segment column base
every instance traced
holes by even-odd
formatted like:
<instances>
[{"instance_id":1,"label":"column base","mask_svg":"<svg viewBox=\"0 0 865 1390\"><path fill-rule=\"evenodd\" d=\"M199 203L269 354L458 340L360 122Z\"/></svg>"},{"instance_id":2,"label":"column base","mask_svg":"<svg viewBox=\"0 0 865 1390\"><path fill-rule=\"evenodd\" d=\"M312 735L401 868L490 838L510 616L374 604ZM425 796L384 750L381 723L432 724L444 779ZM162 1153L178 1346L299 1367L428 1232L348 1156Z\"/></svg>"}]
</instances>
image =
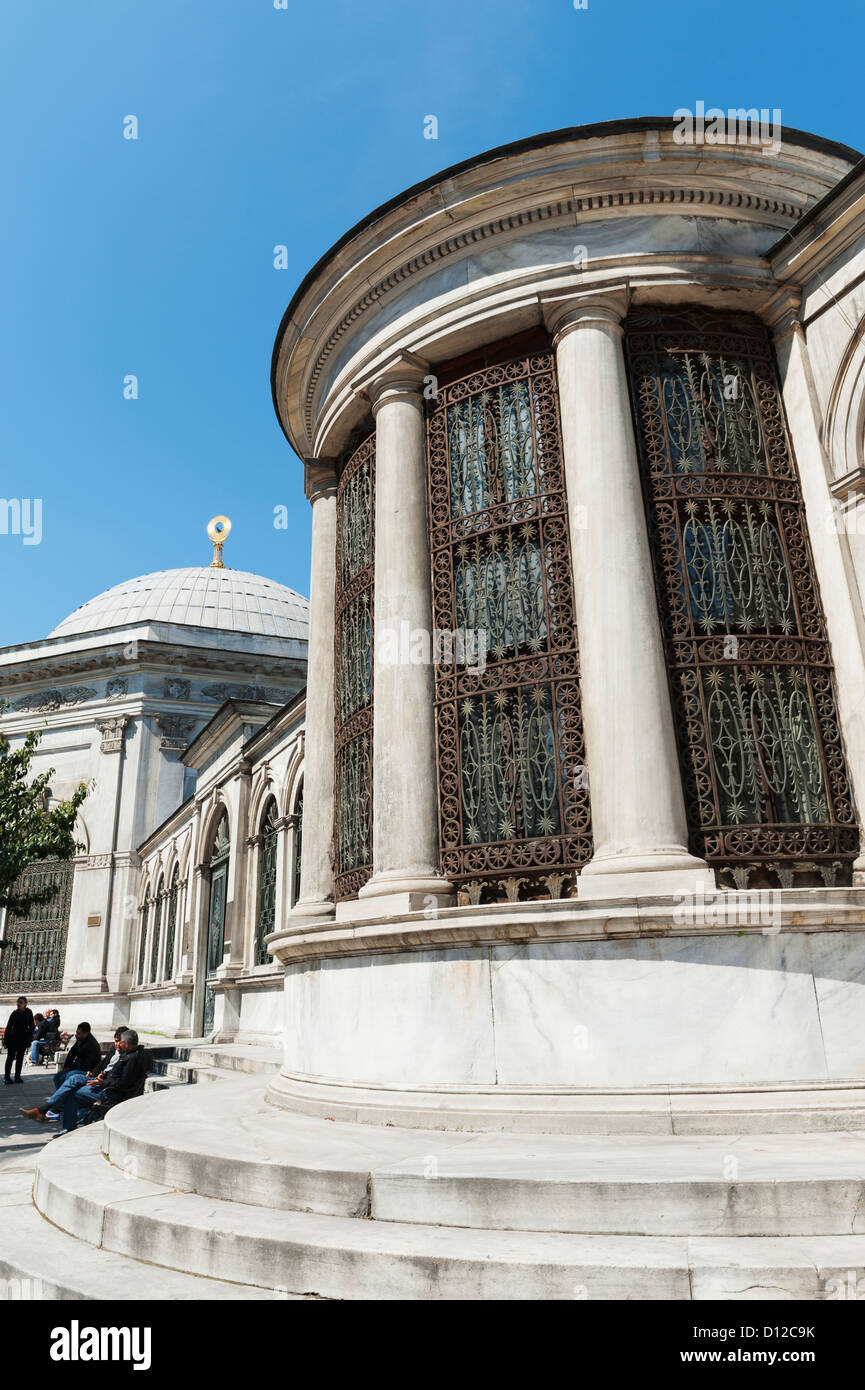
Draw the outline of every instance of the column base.
<instances>
[{"instance_id":1,"label":"column base","mask_svg":"<svg viewBox=\"0 0 865 1390\"><path fill-rule=\"evenodd\" d=\"M335 911L335 905L332 899L323 899L319 900L309 899L301 899L291 909L288 915L290 920L307 919L311 922L328 921L333 919Z\"/></svg>"},{"instance_id":2,"label":"column base","mask_svg":"<svg viewBox=\"0 0 865 1390\"><path fill-rule=\"evenodd\" d=\"M710 892L716 888L715 874L706 863L682 849L677 851L594 858L580 873L577 883L577 899L592 899L634 897L650 897L681 893Z\"/></svg>"},{"instance_id":3,"label":"column base","mask_svg":"<svg viewBox=\"0 0 865 1390\"><path fill-rule=\"evenodd\" d=\"M424 874L412 875L401 872L375 875L360 889L357 900L338 904L336 912L337 921L349 918L374 918L383 914L391 915L430 910L432 914L439 909L455 905L455 891L449 881L437 874Z\"/></svg>"}]
</instances>

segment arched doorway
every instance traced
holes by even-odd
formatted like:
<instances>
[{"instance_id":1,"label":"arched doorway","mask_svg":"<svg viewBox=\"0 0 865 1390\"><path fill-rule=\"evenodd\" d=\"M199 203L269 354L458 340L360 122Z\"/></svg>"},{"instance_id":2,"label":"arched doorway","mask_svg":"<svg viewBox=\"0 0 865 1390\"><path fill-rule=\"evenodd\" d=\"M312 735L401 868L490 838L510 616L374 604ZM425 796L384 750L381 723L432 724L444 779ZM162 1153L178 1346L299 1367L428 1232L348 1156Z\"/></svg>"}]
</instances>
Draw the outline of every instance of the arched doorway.
<instances>
[{"instance_id":1,"label":"arched doorway","mask_svg":"<svg viewBox=\"0 0 865 1390\"><path fill-rule=\"evenodd\" d=\"M210 883L206 959L203 1030L205 1034L211 1032L214 1026L215 998L214 987L217 969L223 961L228 872L230 852L230 833L227 813L223 810L216 828L209 861Z\"/></svg>"}]
</instances>

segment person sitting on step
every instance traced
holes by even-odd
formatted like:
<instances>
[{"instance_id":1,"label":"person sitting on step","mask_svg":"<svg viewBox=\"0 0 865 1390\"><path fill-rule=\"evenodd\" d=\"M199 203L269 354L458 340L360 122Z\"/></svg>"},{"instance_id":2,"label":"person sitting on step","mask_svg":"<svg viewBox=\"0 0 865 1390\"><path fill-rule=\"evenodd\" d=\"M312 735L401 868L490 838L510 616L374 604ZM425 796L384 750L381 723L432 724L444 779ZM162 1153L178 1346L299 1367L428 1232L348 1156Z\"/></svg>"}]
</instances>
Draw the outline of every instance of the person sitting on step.
<instances>
[{"instance_id":1,"label":"person sitting on step","mask_svg":"<svg viewBox=\"0 0 865 1390\"><path fill-rule=\"evenodd\" d=\"M64 1097L69 1093L73 1093L87 1081L88 1073L99 1064L101 1053L98 1040L93 1036L89 1022L81 1022L76 1031L76 1042L68 1052L63 1066L55 1075L56 1089L46 1104L28 1109L22 1107L19 1113L39 1123L46 1123L48 1111L55 1107L59 1110Z\"/></svg>"},{"instance_id":2,"label":"person sitting on step","mask_svg":"<svg viewBox=\"0 0 865 1390\"><path fill-rule=\"evenodd\" d=\"M75 1128L79 1122L86 1124L102 1119L107 1112L119 1103L139 1096L143 1093L146 1077L151 1068L151 1059L145 1048L140 1045L137 1031L130 1029L125 1029L118 1044L121 1055L116 1065L106 1072L104 1083L93 1100L90 1094L84 1095L82 1091L92 1092L90 1087L79 1088L77 1093L67 1092L63 1102L63 1128L60 1133L65 1133Z\"/></svg>"}]
</instances>

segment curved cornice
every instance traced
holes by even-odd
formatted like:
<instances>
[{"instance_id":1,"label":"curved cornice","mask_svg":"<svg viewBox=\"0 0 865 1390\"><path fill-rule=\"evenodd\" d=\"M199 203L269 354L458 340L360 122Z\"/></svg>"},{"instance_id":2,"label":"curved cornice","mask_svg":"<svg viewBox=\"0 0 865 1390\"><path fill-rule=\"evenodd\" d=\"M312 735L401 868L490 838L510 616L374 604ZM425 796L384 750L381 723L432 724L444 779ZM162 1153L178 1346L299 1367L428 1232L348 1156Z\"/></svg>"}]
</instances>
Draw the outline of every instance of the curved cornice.
<instances>
[{"instance_id":1,"label":"curved cornice","mask_svg":"<svg viewBox=\"0 0 865 1390\"><path fill-rule=\"evenodd\" d=\"M274 346L271 380L275 409L286 436L300 454L311 444L317 388L329 360L360 316L376 309L391 291L454 255L492 239L538 223L573 223L627 210L645 213L695 212L769 222L783 232L799 220L807 208L829 191L860 156L848 147L786 127L777 159L746 145L695 148L676 144L670 135L677 123L671 118L644 118L560 130L493 149L432 176L376 209L343 236L305 277L283 316ZM299 366L293 358L301 341L306 355ZM285 418L291 379L295 397ZM491 217L496 201L503 212ZM572 154L561 146L579 145ZM552 196L542 198L544 184Z\"/></svg>"}]
</instances>

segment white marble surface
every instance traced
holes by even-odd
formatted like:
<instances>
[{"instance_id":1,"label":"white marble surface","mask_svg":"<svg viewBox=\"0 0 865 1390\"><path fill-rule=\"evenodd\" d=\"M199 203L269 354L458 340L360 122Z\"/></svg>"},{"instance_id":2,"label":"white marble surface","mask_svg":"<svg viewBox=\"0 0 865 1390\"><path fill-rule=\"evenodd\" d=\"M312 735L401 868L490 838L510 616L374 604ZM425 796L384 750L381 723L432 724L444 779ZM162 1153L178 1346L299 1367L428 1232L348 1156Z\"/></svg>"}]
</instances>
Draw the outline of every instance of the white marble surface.
<instances>
[{"instance_id":1,"label":"white marble surface","mask_svg":"<svg viewBox=\"0 0 865 1390\"><path fill-rule=\"evenodd\" d=\"M286 1069L291 1072L353 1083L404 1086L628 1087L703 1084L727 1085L855 1079L865 1072L865 931L816 933L797 932L500 946L370 955L286 967Z\"/></svg>"}]
</instances>

